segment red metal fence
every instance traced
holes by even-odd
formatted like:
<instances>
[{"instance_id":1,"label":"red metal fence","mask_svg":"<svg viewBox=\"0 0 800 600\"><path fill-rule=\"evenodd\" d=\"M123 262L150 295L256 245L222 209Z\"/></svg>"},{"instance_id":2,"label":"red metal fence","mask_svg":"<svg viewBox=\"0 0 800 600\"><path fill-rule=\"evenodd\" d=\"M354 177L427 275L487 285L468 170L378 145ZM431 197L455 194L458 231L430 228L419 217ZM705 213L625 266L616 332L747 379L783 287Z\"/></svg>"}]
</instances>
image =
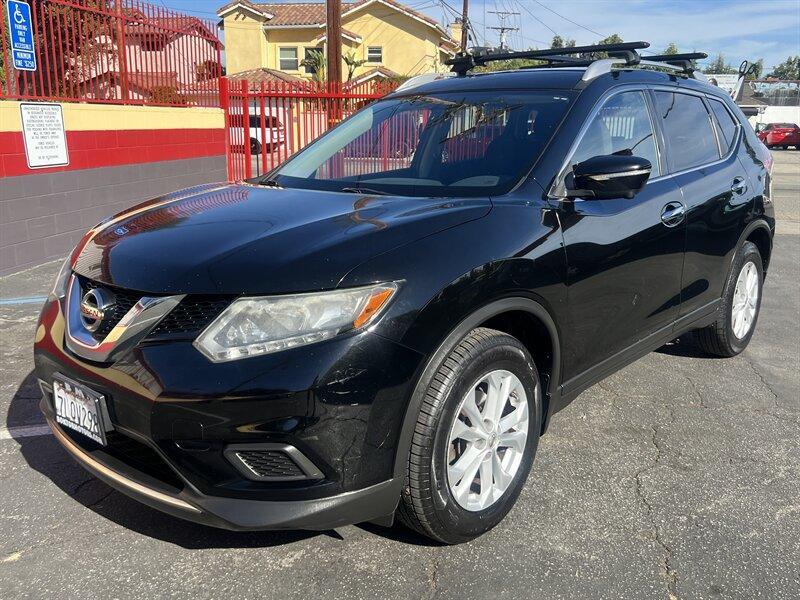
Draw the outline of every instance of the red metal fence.
<instances>
[{"instance_id":1,"label":"red metal fence","mask_svg":"<svg viewBox=\"0 0 800 600\"><path fill-rule=\"evenodd\" d=\"M30 0L37 65L37 71L19 71L12 68L7 28L5 0L0 0L2 7L0 69L0 97L15 99L38 99L125 104L219 106L219 81L222 74L220 42L216 23L136 0Z\"/></svg>"},{"instance_id":2,"label":"red metal fence","mask_svg":"<svg viewBox=\"0 0 800 600\"><path fill-rule=\"evenodd\" d=\"M355 85L330 83L322 84L311 82L276 82L255 84L245 81L228 81L224 79L221 88L221 101L225 109L228 149L228 178L233 181L249 178L272 170L294 153L324 133L331 127L367 104L391 92L398 84L385 81L370 81ZM406 146L413 148L402 136L412 130L399 124L389 135L383 136L382 144L387 144L385 156L400 154ZM364 139L364 148L374 146L373 142ZM353 144L354 152L358 153L359 144Z\"/></svg>"}]
</instances>

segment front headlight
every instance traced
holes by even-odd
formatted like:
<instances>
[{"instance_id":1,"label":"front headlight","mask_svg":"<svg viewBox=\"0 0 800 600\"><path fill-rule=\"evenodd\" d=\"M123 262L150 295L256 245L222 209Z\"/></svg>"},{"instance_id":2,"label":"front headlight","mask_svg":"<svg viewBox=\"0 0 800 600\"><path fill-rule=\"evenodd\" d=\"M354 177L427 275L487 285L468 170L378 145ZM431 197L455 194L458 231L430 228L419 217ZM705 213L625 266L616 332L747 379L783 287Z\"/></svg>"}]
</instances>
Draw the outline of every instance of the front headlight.
<instances>
[{"instance_id":1,"label":"front headlight","mask_svg":"<svg viewBox=\"0 0 800 600\"><path fill-rule=\"evenodd\" d=\"M364 327L377 317L397 290L395 282L373 286L317 293L267 297L246 297L236 300L211 323L194 342L195 347L213 362L222 362L275 352L328 339L350 330Z\"/></svg>"},{"instance_id":2,"label":"front headlight","mask_svg":"<svg viewBox=\"0 0 800 600\"><path fill-rule=\"evenodd\" d=\"M70 256L68 256L63 262L54 283L51 291L51 295L59 299L66 297L68 279L71 272L70 265Z\"/></svg>"}]
</instances>

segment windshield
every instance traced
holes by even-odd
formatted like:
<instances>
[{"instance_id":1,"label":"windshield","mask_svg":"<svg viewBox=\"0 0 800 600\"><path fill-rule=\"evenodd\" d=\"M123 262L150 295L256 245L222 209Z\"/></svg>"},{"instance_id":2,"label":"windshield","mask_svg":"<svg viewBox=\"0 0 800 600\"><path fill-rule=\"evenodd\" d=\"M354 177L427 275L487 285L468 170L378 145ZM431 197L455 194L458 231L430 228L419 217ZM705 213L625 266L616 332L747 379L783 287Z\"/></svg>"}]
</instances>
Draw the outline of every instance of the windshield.
<instances>
[{"instance_id":1,"label":"windshield","mask_svg":"<svg viewBox=\"0 0 800 600\"><path fill-rule=\"evenodd\" d=\"M411 196L471 196L501 194L511 189L534 163L573 100L572 92L535 91L531 92L484 93L462 92L389 98L369 105L307 147L270 175L270 179L284 187L339 191L361 191Z\"/></svg>"}]
</instances>

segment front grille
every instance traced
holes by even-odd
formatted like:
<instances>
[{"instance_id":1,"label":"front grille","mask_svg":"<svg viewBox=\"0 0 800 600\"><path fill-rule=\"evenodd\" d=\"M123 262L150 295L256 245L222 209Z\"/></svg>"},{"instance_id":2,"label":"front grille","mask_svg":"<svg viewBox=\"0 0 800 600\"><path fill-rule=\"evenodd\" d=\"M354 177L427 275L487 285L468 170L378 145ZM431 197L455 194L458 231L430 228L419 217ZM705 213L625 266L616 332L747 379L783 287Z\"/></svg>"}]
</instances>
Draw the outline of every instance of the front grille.
<instances>
[{"instance_id":1,"label":"front grille","mask_svg":"<svg viewBox=\"0 0 800 600\"><path fill-rule=\"evenodd\" d=\"M194 337L217 317L232 302L233 296L211 295L187 295L148 335L148 339L167 337ZM146 294L100 283L79 276L82 295L92 289L99 288L106 289L114 294L116 301L103 320L100 326L92 335L96 341L101 342L119 322L128 311L144 296L158 296L154 294Z\"/></svg>"},{"instance_id":2,"label":"front grille","mask_svg":"<svg viewBox=\"0 0 800 600\"><path fill-rule=\"evenodd\" d=\"M299 467L287 454L282 451L276 450L241 450L236 452L236 455L242 463L255 473L259 478L270 479L297 478L305 478L305 474Z\"/></svg>"},{"instance_id":3,"label":"front grille","mask_svg":"<svg viewBox=\"0 0 800 600\"><path fill-rule=\"evenodd\" d=\"M197 333L204 328L224 310L232 300L228 297L208 296L188 296L159 323L150 335L153 336Z\"/></svg>"}]
</instances>

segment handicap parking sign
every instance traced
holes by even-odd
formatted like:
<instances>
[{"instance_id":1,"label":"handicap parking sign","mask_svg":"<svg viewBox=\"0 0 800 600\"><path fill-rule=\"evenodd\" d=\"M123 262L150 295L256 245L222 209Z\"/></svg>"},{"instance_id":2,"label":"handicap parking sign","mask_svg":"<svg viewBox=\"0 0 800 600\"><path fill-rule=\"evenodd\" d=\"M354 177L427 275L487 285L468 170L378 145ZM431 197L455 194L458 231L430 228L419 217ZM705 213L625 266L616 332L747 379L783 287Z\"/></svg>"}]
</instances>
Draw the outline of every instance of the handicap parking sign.
<instances>
[{"instance_id":1,"label":"handicap parking sign","mask_svg":"<svg viewBox=\"0 0 800 600\"><path fill-rule=\"evenodd\" d=\"M20 0L7 0L6 4L7 12L7 17L11 41L11 49L14 69L32 71L36 70L36 59L33 36L33 28L30 5Z\"/></svg>"}]
</instances>

